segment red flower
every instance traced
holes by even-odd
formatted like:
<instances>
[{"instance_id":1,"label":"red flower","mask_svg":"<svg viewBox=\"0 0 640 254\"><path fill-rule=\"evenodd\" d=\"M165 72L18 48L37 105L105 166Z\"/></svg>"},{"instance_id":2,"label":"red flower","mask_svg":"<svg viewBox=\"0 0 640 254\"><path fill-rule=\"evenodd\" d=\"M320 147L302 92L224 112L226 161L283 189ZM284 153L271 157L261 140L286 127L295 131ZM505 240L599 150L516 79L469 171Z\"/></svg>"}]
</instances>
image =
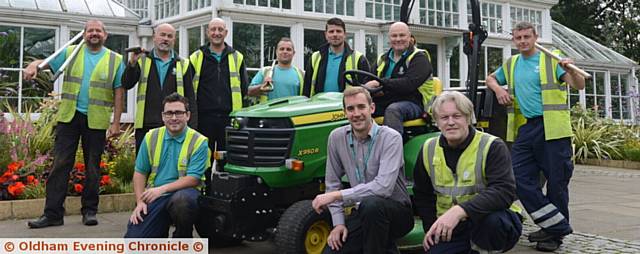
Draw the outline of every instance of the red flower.
<instances>
[{"instance_id":1,"label":"red flower","mask_svg":"<svg viewBox=\"0 0 640 254\"><path fill-rule=\"evenodd\" d=\"M23 166L24 166L24 161L20 161L18 162L14 162L10 163L7 167L7 172L11 172L12 173L19 169Z\"/></svg>"},{"instance_id":2,"label":"red flower","mask_svg":"<svg viewBox=\"0 0 640 254\"><path fill-rule=\"evenodd\" d=\"M100 182L100 186L109 185L111 184L111 181L109 176L107 175L103 175L101 178Z\"/></svg>"},{"instance_id":3,"label":"red flower","mask_svg":"<svg viewBox=\"0 0 640 254\"><path fill-rule=\"evenodd\" d=\"M85 165L82 163L77 163L76 162L75 167L79 172L84 172L85 170Z\"/></svg>"},{"instance_id":4,"label":"red flower","mask_svg":"<svg viewBox=\"0 0 640 254\"><path fill-rule=\"evenodd\" d=\"M107 168L107 163L106 163L102 161L101 161L99 165L100 168L103 169Z\"/></svg>"},{"instance_id":5,"label":"red flower","mask_svg":"<svg viewBox=\"0 0 640 254\"><path fill-rule=\"evenodd\" d=\"M8 190L9 194L13 197L16 197L22 194L24 190L25 186L22 182L16 182L8 186Z\"/></svg>"},{"instance_id":6,"label":"red flower","mask_svg":"<svg viewBox=\"0 0 640 254\"><path fill-rule=\"evenodd\" d=\"M16 181L20 178L19 177L18 175L12 175L11 178L11 180Z\"/></svg>"},{"instance_id":7,"label":"red flower","mask_svg":"<svg viewBox=\"0 0 640 254\"><path fill-rule=\"evenodd\" d=\"M82 193L83 189L83 185L81 184L74 184L74 188L75 192L80 193Z\"/></svg>"},{"instance_id":8,"label":"red flower","mask_svg":"<svg viewBox=\"0 0 640 254\"><path fill-rule=\"evenodd\" d=\"M35 180L35 176L31 175L28 175L26 179L27 180L27 184L34 184L34 183L36 179Z\"/></svg>"}]
</instances>

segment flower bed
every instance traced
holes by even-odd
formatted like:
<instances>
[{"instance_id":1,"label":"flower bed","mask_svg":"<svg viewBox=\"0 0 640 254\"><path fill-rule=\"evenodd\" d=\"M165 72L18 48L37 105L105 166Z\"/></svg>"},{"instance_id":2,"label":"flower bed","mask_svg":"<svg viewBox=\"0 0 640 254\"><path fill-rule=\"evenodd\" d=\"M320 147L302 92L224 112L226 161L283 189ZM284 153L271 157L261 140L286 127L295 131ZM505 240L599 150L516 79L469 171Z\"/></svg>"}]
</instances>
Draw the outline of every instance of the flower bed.
<instances>
[{"instance_id":1,"label":"flower bed","mask_svg":"<svg viewBox=\"0 0 640 254\"><path fill-rule=\"evenodd\" d=\"M31 113L19 114L11 111L8 119L0 114L0 167L0 200L28 199L43 198L46 194L45 188L47 176L52 168L53 161L52 152L54 140L55 117L58 101L49 96L34 113L40 113L39 117L36 121L31 120ZM117 137L107 140L105 150L100 167L100 194L127 193L132 191L131 182L135 157L133 131L132 127ZM81 195L84 187L85 172L81 144L76 154L76 162L70 174L69 179L68 195L76 196Z\"/></svg>"}]
</instances>

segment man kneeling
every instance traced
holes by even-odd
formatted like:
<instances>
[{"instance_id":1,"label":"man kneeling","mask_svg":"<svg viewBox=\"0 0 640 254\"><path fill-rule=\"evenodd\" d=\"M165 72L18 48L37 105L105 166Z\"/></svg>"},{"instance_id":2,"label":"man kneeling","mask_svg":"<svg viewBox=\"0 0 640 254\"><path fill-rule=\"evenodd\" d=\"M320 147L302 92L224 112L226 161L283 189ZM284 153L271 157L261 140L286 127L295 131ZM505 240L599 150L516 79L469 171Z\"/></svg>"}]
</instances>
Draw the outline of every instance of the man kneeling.
<instances>
[{"instance_id":1,"label":"man kneeling","mask_svg":"<svg viewBox=\"0 0 640 254\"><path fill-rule=\"evenodd\" d=\"M434 118L441 132L440 136L429 139L425 142L418 157L414 171L414 189L416 210L423 222L423 227L426 233L423 243L425 250L430 253L467 253L471 251L508 251L516 244L521 234L522 225L519 213L520 208L512 204L516 199L516 187L509 154L505 143L495 136L475 130L471 124L473 106L470 100L462 94L455 92L445 92L436 98L433 104Z\"/></svg>"},{"instance_id":2,"label":"man kneeling","mask_svg":"<svg viewBox=\"0 0 640 254\"><path fill-rule=\"evenodd\" d=\"M167 238L170 225L175 225L176 229L173 233L173 238L191 238L194 224L199 210L197 202L199 192L196 188L200 186L204 171L209 162L208 141L206 137L186 126L190 116L187 98L175 93L164 98L162 117L165 126L151 130L146 134L138 152L137 156L133 181L137 204L130 218L125 237L130 238Z\"/></svg>"}]
</instances>

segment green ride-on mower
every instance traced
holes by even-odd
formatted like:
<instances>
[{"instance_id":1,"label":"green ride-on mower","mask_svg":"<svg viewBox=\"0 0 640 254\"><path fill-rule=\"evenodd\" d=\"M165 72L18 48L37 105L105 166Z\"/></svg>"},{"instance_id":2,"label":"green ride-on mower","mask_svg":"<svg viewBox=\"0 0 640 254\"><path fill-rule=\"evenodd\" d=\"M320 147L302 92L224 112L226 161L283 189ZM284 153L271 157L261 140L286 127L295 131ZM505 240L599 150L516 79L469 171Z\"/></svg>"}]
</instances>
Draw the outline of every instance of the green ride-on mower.
<instances>
[{"instance_id":1,"label":"green ride-on mower","mask_svg":"<svg viewBox=\"0 0 640 254\"><path fill-rule=\"evenodd\" d=\"M274 240L278 253L321 253L332 228L331 216L328 211L321 214L315 213L310 201L325 190L324 180L327 140L331 131L348 123L343 112L342 93L318 93L310 98L299 96L276 99L236 111L231 114L231 126L226 128L226 150L224 154L224 167L213 172L207 188L207 193L200 198L201 213L196 228L200 236L208 238L211 246L227 246L239 244L243 241L257 241ZM489 89L477 91L478 50L487 33L480 27L472 24L479 24L478 2L474 0L472 4L474 22L469 26L473 36L465 35L465 53L469 54L470 72L467 88L476 108L476 118L485 131L503 137L506 112L496 112L497 103ZM408 190L412 196L413 170L422 144L430 137L438 136L439 132L427 118L405 122L404 147L405 173L409 183ZM400 250L421 249L424 235L421 221L417 216L413 230L396 243ZM372 74L359 71L348 71L343 74L351 85L357 86L363 78L376 79L384 86L384 82ZM490 120L491 128L487 128Z\"/></svg>"}]
</instances>

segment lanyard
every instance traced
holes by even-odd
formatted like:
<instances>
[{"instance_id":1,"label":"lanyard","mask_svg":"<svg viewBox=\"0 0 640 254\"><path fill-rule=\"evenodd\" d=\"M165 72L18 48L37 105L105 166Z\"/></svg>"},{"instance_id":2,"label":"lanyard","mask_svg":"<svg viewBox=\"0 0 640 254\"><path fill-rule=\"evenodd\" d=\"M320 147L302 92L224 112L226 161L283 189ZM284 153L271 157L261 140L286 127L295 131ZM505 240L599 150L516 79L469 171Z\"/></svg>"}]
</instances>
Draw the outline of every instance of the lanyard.
<instances>
[{"instance_id":1,"label":"lanyard","mask_svg":"<svg viewBox=\"0 0 640 254\"><path fill-rule=\"evenodd\" d=\"M367 169L368 163L378 131L378 126L373 123L372 129L373 127L373 134L370 141L368 145L368 152L364 155L364 159L363 164L364 166L362 170L359 168L355 150L354 143L353 131L350 132L349 139L349 145L351 149L352 158L354 162L355 166L356 179L358 183L364 183L364 179L363 175Z\"/></svg>"}]
</instances>

